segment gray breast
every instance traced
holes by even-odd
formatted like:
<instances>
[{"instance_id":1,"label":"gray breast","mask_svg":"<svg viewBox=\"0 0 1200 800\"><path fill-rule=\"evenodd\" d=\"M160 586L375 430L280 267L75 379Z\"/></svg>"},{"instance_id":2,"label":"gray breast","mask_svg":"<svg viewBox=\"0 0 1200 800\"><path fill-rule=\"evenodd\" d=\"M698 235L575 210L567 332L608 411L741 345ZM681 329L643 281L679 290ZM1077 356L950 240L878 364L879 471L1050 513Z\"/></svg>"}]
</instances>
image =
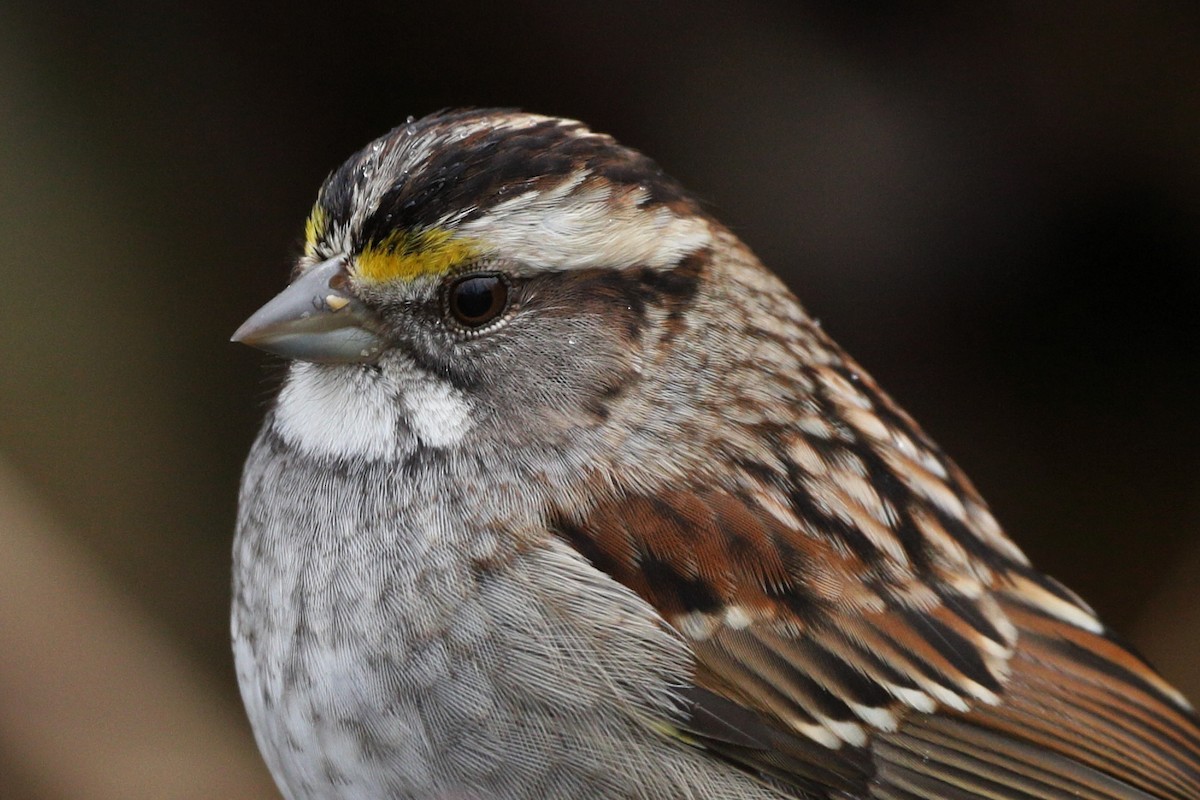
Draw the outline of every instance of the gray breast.
<instances>
[{"instance_id":1,"label":"gray breast","mask_svg":"<svg viewBox=\"0 0 1200 800\"><path fill-rule=\"evenodd\" d=\"M239 683L261 750L288 798L598 798L702 796L740 798L775 796L745 777L662 734L656 725L679 716L675 688L687 680L691 657L649 606L544 531L517 547L517 535L531 536L532 517L516 528L521 509L505 502L506 519L484 523L446 507L461 501L462 487L430 487L430 476L380 463L332 467L300 456L266 429L245 467L234 557L233 637ZM473 509L488 508L484 477L472 476Z\"/></svg>"}]
</instances>

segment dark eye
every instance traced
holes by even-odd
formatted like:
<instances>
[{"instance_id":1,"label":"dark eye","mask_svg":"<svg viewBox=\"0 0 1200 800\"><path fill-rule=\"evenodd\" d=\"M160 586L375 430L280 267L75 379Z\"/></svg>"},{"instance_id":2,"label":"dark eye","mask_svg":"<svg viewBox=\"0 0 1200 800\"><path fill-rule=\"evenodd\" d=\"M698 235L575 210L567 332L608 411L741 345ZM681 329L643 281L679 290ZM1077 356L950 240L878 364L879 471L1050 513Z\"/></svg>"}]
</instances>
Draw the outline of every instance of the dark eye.
<instances>
[{"instance_id":1,"label":"dark eye","mask_svg":"<svg viewBox=\"0 0 1200 800\"><path fill-rule=\"evenodd\" d=\"M478 328L494 320L504 312L508 304L509 287L505 278L498 274L476 274L459 278L449 285L447 296L447 306L450 313L459 324L469 328Z\"/></svg>"}]
</instances>

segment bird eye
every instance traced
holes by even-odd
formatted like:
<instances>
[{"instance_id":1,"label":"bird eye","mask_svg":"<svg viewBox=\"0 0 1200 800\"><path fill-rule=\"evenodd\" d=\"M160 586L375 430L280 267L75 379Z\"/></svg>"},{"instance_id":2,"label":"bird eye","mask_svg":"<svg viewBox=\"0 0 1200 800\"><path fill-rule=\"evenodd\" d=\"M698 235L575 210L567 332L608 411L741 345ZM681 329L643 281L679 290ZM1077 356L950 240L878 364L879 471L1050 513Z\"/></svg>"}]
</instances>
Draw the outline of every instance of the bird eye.
<instances>
[{"instance_id":1,"label":"bird eye","mask_svg":"<svg viewBox=\"0 0 1200 800\"><path fill-rule=\"evenodd\" d=\"M509 286L503 275L492 273L463 276L449 285L447 296L447 306L450 313L459 324L469 328L478 328L492 321L501 315L508 306Z\"/></svg>"}]
</instances>

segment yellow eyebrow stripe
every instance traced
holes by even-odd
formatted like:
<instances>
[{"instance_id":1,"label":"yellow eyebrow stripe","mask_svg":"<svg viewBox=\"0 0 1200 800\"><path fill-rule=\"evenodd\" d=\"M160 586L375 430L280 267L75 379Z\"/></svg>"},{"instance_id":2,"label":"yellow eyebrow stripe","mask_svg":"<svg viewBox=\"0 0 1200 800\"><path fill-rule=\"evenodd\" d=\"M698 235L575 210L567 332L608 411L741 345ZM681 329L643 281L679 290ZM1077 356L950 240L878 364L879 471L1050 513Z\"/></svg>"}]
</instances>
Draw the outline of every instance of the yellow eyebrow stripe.
<instances>
[{"instance_id":1,"label":"yellow eyebrow stripe","mask_svg":"<svg viewBox=\"0 0 1200 800\"><path fill-rule=\"evenodd\" d=\"M327 222L326 212L320 204L315 204L305 223L305 256L314 257L317 243L324 235Z\"/></svg>"},{"instance_id":2,"label":"yellow eyebrow stripe","mask_svg":"<svg viewBox=\"0 0 1200 800\"><path fill-rule=\"evenodd\" d=\"M356 258L356 275L361 280L378 283L400 280L410 281L423 276L444 274L481 254L480 248L470 239L456 238L450 230L431 228L417 231L403 230L392 231L383 241L365 248Z\"/></svg>"}]
</instances>

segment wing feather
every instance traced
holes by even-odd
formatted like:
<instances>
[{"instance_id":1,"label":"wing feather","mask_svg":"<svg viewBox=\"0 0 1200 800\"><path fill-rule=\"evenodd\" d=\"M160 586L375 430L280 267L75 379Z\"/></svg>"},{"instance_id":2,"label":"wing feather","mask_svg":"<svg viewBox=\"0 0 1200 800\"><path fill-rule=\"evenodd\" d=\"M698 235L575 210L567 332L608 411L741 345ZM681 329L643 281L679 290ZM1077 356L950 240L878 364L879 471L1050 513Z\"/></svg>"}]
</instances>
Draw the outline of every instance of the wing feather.
<instances>
[{"instance_id":1,"label":"wing feather","mask_svg":"<svg viewBox=\"0 0 1200 800\"><path fill-rule=\"evenodd\" d=\"M1200 729L1183 699L1136 656L1110 637L1087 607L1055 582L1018 563L979 566L989 580L941 580L934 571L903 573L894 562L882 568L782 522L777 512L760 512L737 495L708 491L595 506L584 520L563 520L555 528L616 579L637 590L692 640L696 664L690 737L702 747L802 796L894 799L1093 800L1200 799ZM712 575L730 560L763 565L741 582L728 570ZM680 562L686 528L705 541ZM663 527L670 529L666 545L652 543ZM800 585L817 574L825 588Z\"/></svg>"},{"instance_id":2,"label":"wing feather","mask_svg":"<svg viewBox=\"0 0 1200 800\"><path fill-rule=\"evenodd\" d=\"M798 420L739 431L740 453L724 452L719 466L732 471L703 482L618 488L606 475L610 493L587 504L557 509L550 526L604 572L645 598L691 645L695 659L691 737L698 745L806 798L1062 800L1200 800L1200 732L1196 717L1179 694L1109 634L1085 603L1057 582L1035 571L998 525L966 478L860 370L847 362L814 366L796 380Z\"/></svg>"}]
</instances>

